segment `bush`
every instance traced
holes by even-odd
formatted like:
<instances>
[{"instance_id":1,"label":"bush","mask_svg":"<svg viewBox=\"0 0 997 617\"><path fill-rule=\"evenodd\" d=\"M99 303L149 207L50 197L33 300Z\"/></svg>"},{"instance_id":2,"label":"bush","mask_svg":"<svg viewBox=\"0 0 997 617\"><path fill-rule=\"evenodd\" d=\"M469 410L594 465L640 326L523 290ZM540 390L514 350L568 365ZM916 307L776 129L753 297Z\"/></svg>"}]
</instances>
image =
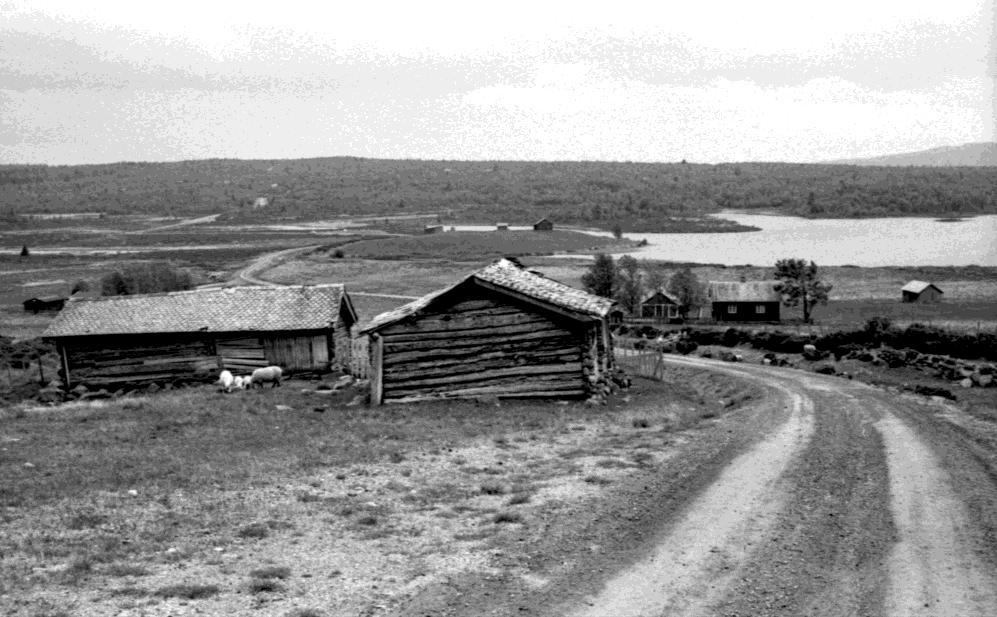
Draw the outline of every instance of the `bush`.
<instances>
[{"instance_id":1,"label":"bush","mask_svg":"<svg viewBox=\"0 0 997 617\"><path fill-rule=\"evenodd\" d=\"M687 355L693 352L697 349L699 345L695 342L691 340L687 339L682 339L677 342L675 346L675 350L679 353L683 355Z\"/></svg>"},{"instance_id":2,"label":"bush","mask_svg":"<svg viewBox=\"0 0 997 617\"><path fill-rule=\"evenodd\" d=\"M101 279L101 295L106 296L140 294L187 290L193 287L192 279L187 271L175 268L166 262L153 262L145 264L139 264L127 267L122 270L109 273Z\"/></svg>"}]
</instances>

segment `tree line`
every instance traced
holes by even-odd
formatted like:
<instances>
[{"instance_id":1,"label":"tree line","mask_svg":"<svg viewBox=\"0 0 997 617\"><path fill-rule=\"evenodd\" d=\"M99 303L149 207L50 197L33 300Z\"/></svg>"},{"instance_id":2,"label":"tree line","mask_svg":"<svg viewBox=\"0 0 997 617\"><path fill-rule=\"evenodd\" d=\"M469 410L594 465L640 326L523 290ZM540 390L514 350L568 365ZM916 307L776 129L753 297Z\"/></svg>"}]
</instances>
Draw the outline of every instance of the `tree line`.
<instances>
[{"instance_id":1,"label":"tree line","mask_svg":"<svg viewBox=\"0 0 997 617\"><path fill-rule=\"evenodd\" d=\"M956 216L997 212L997 171L992 168L865 167L842 165L758 163L707 165L677 163L415 161L345 158L287 160L209 160L172 163L125 163L72 166L0 166L0 216L6 220L18 213L98 211L114 214L139 213L190 215L224 212L238 217L309 216L440 211L444 222L473 219L527 223L547 214L558 223L584 224L607 229L619 224L624 231L684 231L736 229L735 225L701 217L723 209L757 209L813 217L860 217L894 215Z\"/></svg>"}]
</instances>

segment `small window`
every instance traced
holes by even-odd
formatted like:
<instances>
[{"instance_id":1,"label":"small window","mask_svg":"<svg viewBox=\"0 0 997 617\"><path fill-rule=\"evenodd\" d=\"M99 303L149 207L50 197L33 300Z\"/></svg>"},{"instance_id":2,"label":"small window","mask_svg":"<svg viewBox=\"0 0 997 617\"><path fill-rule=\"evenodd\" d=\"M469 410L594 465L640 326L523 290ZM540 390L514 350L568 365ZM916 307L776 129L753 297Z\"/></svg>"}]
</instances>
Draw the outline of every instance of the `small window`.
<instances>
[{"instance_id":1,"label":"small window","mask_svg":"<svg viewBox=\"0 0 997 617\"><path fill-rule=\"evenodd\" d=\"M727 313L730 314L736 314L737 312L737 306L733 304L731 304L727 306Z\"/></svg>"},{"instance_id":2,"label":"small window","mask_svg":"<svg viewBox=\"0 0 997 617\"><path fill-rule=\"evenodd\" d=\"M757 305L755 309L756 314L765 314L766 310L765 311L765 306L761 304Z\"/></svg>"},{"instance_id":3,"label":"small window","mask_svg":"<svg viewBox=\"0 0 997 617\"><path fill-rule=\"evenodd\" d=\"M668 317L670 318L674 318L678 317L678 307L674 305L669 305L668 308Z\"/></svg>"}]
</instances>

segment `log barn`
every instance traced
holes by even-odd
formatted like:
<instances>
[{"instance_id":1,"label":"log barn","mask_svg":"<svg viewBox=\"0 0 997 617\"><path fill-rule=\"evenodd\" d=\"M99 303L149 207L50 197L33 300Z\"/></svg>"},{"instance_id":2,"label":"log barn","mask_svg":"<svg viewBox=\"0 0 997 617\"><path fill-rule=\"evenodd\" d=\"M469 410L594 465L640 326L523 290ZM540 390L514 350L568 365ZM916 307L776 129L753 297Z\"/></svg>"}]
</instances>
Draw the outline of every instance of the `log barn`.
<instances>
[{"instance_id":1,"label":"log barn","mask_svg":"<svg viewBox=\"0 0 997 617\"><path fill-rule=\"evenodd\" d=\"M47 296L45 297L34 297L27 300L22 303L25 312L31 312L35 314L42 312L57 312L62 310L67 300L67 297L55 296Z\"/></svg>"},{"instance_id":2,"label":"log barn","mask_svg":"<svg viewBox=\"0 0 997 617\"><path fill-rule=\"evenodd\" d=\"M68 388L81 383L91 388L214 379L222 368L240 375L262 366L279 365L289 372L323 372L349 363L351 330L358 318L343 285L303 285L280 287L248 286L70 300L44 333L45 339L54 342L61 360L61 373Z\"/></svg>"},{"instance_id":3,"label":"log barn","mask_svg":"<svg viewBox=\"0 0 997 617\"><path fill-rule=\"evenodd\" d=\"M442 398L483 396L576 398L587 396L603 386L613 365L612 344L608 320L613 301L578 290L528 270L504 258L450 286L378 316L360 329L361 335L369 336L371 393L372 404Z\"/></svg>"},{"instance_id":4,"label":"log barn","mask_svg":"<svg viewBox=\"0 0 997 617\"><path fill-rule=\"evenodd\" d=\"M780 318L780 308L781 296L777 289L779 281L751 281L747 282L711 281L707 287L707 295L712 304L712 316L714 321L761 322L778 322Z\"/></svg>"},{"instance_id":5,"label":"log barn","mask_svg":"<svg viewBox=\"0 0 997 617\"><path fill-rule=\"evenodd\" d=\"M533 224L534 231L553 231L554 226L552 221L548 218L544 217Z\"/></svg>"},{"instance_id":6,"label":"log barn","mask_svg":"<svg viewBox=\"0 0 997 617\"><path fill-rule=\"evenodd\" d=\"M917 280L912 280L901 288L902 302L907 303L936 303L941 301L943 293L938 287L931 283Z\"/></svg>"}]
</instances>

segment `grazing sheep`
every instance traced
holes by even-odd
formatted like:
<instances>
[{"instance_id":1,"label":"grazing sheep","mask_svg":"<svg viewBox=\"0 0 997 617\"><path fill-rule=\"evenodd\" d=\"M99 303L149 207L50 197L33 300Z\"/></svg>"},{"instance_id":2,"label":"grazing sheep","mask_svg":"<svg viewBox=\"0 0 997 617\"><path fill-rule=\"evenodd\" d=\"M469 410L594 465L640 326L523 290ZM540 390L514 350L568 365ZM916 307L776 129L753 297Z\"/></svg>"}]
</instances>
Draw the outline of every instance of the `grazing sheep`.
<instances>
[{"instance_id":1,"label":"grazing sheep","mask_svg":"<svg viewBox=\"0 0 997 617\"><path fill-rule=\"evenodd\" d=\"M223 370L220 374L219 379L216 383L220 384L225 392L231 392L232 386L234 382L234 378L231 372L227 370Z\"/></svg>"},{"instance_id":2,"label":"grazing sheep","mask_svg":"<svg viewBox=\"0 0 997 617\"><path fill-rule=\"evenodd\" d=\"M245 386L244 378L241 376L235 376L233 383L233 389L243 389Z\"/></svg>"},{"instance_id":3,"label":"grazing sheep","mask_svg":"<svg viewBox=\"0 0 997 617\"><path fill-rule=\"evenodd\" d=\"M242 380L243 388L249 390L252 386L252 375L246 375L242 377L243 381Z\"/></svg>"},{"instance_id":4,"label":"grazing sheep","mask_svg":"<svg viewBox=\"0 0 997 617\"><path fill-rule=\"evenodd\" d=\"M257 385L262 389L264 383L269 382L273 383L271 387L280 387L280 380L282 376L282 369L278 366L269 366L264 368L260 368L253 371L252 376L252 383L255 387Z\"/></svg>"}]
</instances>

